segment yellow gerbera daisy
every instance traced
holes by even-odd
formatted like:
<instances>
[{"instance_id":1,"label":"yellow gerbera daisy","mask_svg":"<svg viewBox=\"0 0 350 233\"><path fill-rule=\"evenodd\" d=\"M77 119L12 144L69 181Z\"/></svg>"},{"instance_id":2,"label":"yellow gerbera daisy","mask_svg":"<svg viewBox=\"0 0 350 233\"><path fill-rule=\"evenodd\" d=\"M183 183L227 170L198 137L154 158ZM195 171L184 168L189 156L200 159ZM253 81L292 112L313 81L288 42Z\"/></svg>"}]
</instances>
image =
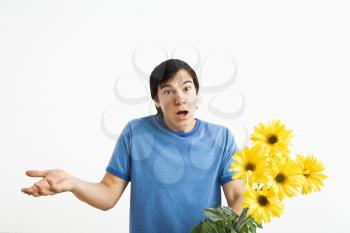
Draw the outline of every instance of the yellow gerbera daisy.
<instances>
[{"instance_id":1,"label":"yellow gerbera daisy","mask_svg":"<svg viewBox=\"0 0 350 233\"><path fill-rule=\"evenodd\" d=\"M254 145L259 145L269 150L268 153L277 154L281 153L284 154L288 154L289 152L288 146L292 137L292 130L286 130L284 125L279 121L272 120L268 125L261 123L255 127L254 133L249 137Z\"/></svg>"},{"instance_id":2,"label":"yellow gerbera daisy","mask_svg":"<svg viewBox=\"0 0 350 233\"><path fill-rule=\"evenodd\" d=\"M275 193L272 189L267 189L265 186L261 189L252 189L251 187L247 187L247 189L244 193L244 198L243 207L248 209L247 215L249 215L253 217L255 221L259 224L263 222L266 223L271 221L271 217L279 217L283 211L283 203L279 201Z\"/></svg>"},{"instance_id":3,"label":"yellow gerbera daisy","mask_svg":"<svg viewBox=\"0 0 350 233\"><path fill-rule=\"evenodd\" d=\"M322 181L328 177L326 175L321 173L324 169L322 162L317 160L313 155L308 156L304 156L299 154L296 159L297 163L303 174L305 178L302 187L302 194L308 194L312 192L313 191L320 191L322 186L324 185Z\"/></svg>"},{"instance_id":4,"label":"yellow gerbera daisy","mask_svg":"<svg viewBox=\"0 0 350 233\"><path fill-rule=\"evenodd\" d=\"M288 157L284 157L284 158L277 160L272 161L271 165L271 169L272 181L271 180L272 187L278 194L279 198L282 199L287 196L288 197L292 197L296 195L299 191L303 183L304 179L301 173L301 170L295 162Z\"/></svg>"},{"instance_id":5,"label":"yellow gerbera daisy","mask_svg":"<svg viewBox=\"0 0 350 233\"><path fill-rule=\"evenodd\" d=\"M229 170L235 172L232 178L235 179L241 178L245 184L250 184L254 182L263 182L269 179L267 171L268 171L268 158L266 154L266 150L264 150L259 147L255 147L251 148L245 146L242 150L236 153L232 156L233 161Z\"/></svg>"}]
</instances>

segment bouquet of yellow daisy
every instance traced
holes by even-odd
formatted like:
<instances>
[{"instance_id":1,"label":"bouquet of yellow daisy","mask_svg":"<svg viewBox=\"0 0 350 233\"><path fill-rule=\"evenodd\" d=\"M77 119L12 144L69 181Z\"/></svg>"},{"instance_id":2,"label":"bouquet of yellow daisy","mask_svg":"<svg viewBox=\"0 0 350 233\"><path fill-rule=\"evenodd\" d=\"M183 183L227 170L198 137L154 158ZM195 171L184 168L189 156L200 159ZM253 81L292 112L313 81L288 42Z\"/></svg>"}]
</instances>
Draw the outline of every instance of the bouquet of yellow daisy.
<instances>
[{"instance_id":1,"label":"bouquet of yellow daisy","mask_svg":"<svg viewBox=\"0 0 350 233\"><path fill-rule=\"evenodd\" d=\"M250 137L252 147L246 147L232 156L233 161L229 170L235 172L232 179L242 179L245 185L246 189L244 194L243 211L239 217L232 209L223 206L215 208L209 208L205 209L205 215L208 217L192 230L192 233L209 233L213 232L220 233L255 233L257 227L262 228L262 222L269 223L272 217L279 217L284 210L283 199L293 197L300 193L303 194L308 194L314 191L320 191L323 184L323 180L328 177L321 172L325 169L323 165L315 156L298 154L295 159L290 158L289 142L293 135L291 130L287 130L283 124L279 121L272 121L267 124L261 123L255 127L254 133Z\"/></svg>"}]
</instances>

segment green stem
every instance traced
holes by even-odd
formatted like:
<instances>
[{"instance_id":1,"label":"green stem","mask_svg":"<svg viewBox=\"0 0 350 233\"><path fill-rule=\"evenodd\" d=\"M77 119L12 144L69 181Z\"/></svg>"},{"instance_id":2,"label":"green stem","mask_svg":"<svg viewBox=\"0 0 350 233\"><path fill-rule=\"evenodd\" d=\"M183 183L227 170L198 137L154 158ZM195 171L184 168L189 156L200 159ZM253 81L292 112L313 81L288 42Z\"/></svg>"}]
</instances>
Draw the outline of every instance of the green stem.
<instances>
[{"instance_id":1,"label":"green stem","mask_svg":"<svg viewBox=\"0 0 350 233\"><path fill-rule=\"evenodd\" d=\"M239 231L237 232L240 232L243 226L249 221L249 217L246 217L242 222L239 227L238 229Z\"/></svg>"},{"instance_id":2,"label":"green stem","mask_svg":"<svg viewBox=\"0 0 350 233\"><path fill-rule=\"evenodd\" d=\"M235 231L239 233L241 229L242 225L242 224L246 218L246 213L247 215L248 208L244 208L240 216L239 217L235 227Z\"/></svg>"},{"instance_id":3,"label":"green stem","mask_svg":"<svg viewBox=\"0 0 350 233\"><path fill-rule=\"evenodd\" d=\"M214 229L214 230L216 233L220 233L215 229L216 228L211 225L208 225L213 229Z\"/></svg>"}]
</instances>

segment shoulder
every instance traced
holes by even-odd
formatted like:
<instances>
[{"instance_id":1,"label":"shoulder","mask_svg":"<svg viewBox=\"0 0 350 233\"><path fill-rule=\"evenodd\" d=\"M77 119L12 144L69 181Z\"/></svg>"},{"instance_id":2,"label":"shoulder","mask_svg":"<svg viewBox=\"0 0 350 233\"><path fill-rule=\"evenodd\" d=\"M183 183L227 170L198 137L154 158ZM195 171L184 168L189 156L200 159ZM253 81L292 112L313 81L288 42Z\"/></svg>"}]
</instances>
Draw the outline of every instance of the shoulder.
<instances>
[{"instance_id":1,"label":"shoulder","mask_svg":"<svg viewBox=\"0 0 350 233\"><path fill-rule=\"evenodd\" d=\"M205 121L202 121L203 126L205 135L213 137L216 142L221 144L222 143L229 146L234 145L235 145L236 141L236 139L233 134L231 130L226 126L216 123L209 122Z\"/></svg>"},{"instance_id":2,"label":"shoulder","mask_svg":"<svg viewBox=\"0 0 350 233\"><path fill-rule=\"evenodd\" d=\"M129 120L128 124L133 124L144 123L149 121L153 119L154 115L150 115L148 116L141 117L130 119L132 120Z\"/></svg>"},{"instance_id":3,"label":"shoulder","mask_svg":"<svg viewBox=\"0 0 350 233\"><path fill-rule=\"evenodd\" d=\"M157 116L153 115L150 115L148 116L147 116L136 118L129 120L129 121L126 126L127 130L131 132L142 132L146 130L146 131L154 129L155 121L156 121L155 117Z\"/></svg>"},{"instance_id":4,"label":"shoulder","mask_svg":"<svg viewBox=\"0 0 350 233\"><path fill-rule=\"evenodd\" d=\"M144 124L151 122L153 120L154 120L155 115L148 115L150 116L146 116L132 119L128 122L129 125Z\"/></svg>"},{"instance_id":5,"label":"shoulder","mask_svg":"<svg viewBox=\"0 0 350 233\"><path fill-rule=\"evenodd\" d=\"M203 127L209 129L211 131L217 132L221 132L225 134L231 133L230 132L229 128L223 125L216 123L205 121L200 119L200 121Z\"/></svg>"}]
</instances>

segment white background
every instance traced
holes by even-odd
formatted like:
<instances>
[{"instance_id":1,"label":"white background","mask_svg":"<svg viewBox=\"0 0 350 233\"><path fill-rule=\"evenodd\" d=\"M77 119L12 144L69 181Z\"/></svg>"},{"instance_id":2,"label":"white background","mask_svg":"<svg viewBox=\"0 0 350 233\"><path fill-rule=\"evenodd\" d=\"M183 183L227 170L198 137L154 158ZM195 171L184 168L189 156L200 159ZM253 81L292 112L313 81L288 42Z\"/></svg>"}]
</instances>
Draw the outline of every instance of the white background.
<instances>
[{"instance_id":1,"label":"white background","mask_svg":"<svg viewBox=\"0 0 350 233\"><path fill-rule=\"evenodd\" d=\"M349 31L350 13L347 1L298 0L288 1L123 1L2 1L0 5L0 86L1 112L0 147L0 232L46 233L71 232L99 233L116 232L128 232L129 208L129 185L116 207L109 211L103 212L79 201L70 193L47 197L35 198L22 194L19 190L34 183L37 179L27 178L24 173L27 169L61 168L84 180L98 182L101 178L114 147L114 141L107 137L101 127L102 113L111 106L121 110L109 115L116 117L109 127L118 132L130 118L144 116L137 111L143 106L123 106L115 97L112 86L121 74L133 72L132 55L138 45L146 43L160 43L169 53L181 43L191 44L200 52L202 59L218 51L230 54L237 63L236 80L233 87L243 93L246 101L245 110L236 120L245 125L251 134L256 123L279 119L295 132L291 149L294 157L296 153L314 154L325 163L328 178L322 192L287 200L284 214L265 226L260 232L292 232L343 233L348 232L348 215L350 191L348 187L349 153L346 149L349 136L349 92L350 38ZM135 79L127 75L122 88L130 96L139 96L137 89L130 89ZM205 113L205 99L198 116L204 120L210 120L211 116ZM228 107L234 98L229 96L218 103ZM218 120L233 129L235 122ZM152 59L158 62L155 53L150 52L147 56ZM221 77L212 77L213 84Z\"/></svg>"}]
</instances>

